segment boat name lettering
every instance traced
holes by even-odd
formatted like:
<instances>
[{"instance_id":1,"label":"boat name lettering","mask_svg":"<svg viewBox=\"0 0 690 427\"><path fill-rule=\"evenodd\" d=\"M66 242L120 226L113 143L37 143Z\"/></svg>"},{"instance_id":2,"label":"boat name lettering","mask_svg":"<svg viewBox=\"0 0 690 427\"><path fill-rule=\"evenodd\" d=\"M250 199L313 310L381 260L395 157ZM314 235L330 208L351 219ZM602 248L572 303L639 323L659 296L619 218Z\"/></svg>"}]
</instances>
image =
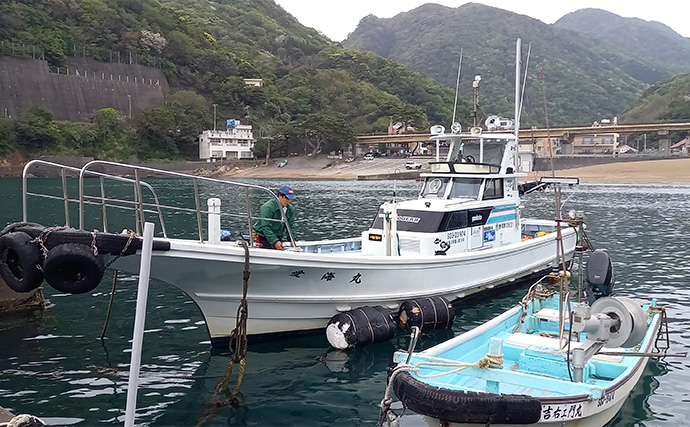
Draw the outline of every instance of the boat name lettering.
<instances>
[{"instance_id":1,"label":"boat name lettering","mask_svg":"<svg viewBox=\"0 0 690 427\"><path fill-rule=\"evenodd\" d=\"M303 271L305 270L297 270L292 272L291 271L290 276L293 277L300 278L301 275L306 273Z\"/></svg>"},{"instance_id":2,"label":"boat name lettering","mask_svg":"<svg viewBox=\"0 0 690 427\"><path fill-rule=\"evenodd\" d=\"M550 405L542 406L542 411L541 420L561 420L581 418L583 414L582 410L584 405L581 402L576 404Z\"/></svg>"},{"instance_id":3,"label":"boat name lettering","mask_svg":"<svg viewBox=\"0 0 690 427\"><path fill-rule=\"evenodd\" d=\"M474 223L482 220L482 215L474 215L473 217L472 215L471 222Z\"/></svg>"},{"instance_id":4,"label":"boat name lettering","mask_svg":"<svg viewBox=\"0 0 690 427\"><path fill-rule=\"evenodd\" d=\"M376 234L369 234L369 240L374 241L382 241L382 235Z\"/></svg>"},{"instance_id":5,"label":"boat name lettering","mask_svg":"<svg viewBox=\"0 0 690 427\"><path fill-rule=\"evenodd\" d=\"M361 273L357 273L350 281L350 283L355 282L353 283L360 284L361 284Z\"/></svg>"},{"instance_id":6,"label":"boat name lettering","mask_svg":"<svg viewBox=\"0 0 690 427\"><path fill-rule=\"evenodd\" d=\"M611 391L606 393L603 397L598 400L597 406L600 407L604 405L613 401L615 396L615 391Z\"/></svg>"},{"instance_id":7,"label":"boat name lettering","mask_svg":"<svg viewBox=\"0 0 690 427\"><path fill-rule=\"evenodd\" d=\"M330 271L326 273L321 277L321 280L332 281L335 277L335 272L330 272Z\"/></svg>"},{"instance_id":8,"label":"boat name lettering","mask_svg":"<svg viewBox=\"0 0 690 427\"><path fill-rule=\"evenodd\" d=\"M406 216L399 216L401 215L397 216L397 220L401 222L419 223L421 219L420 217Z\"/></svg>"}]
</instances>

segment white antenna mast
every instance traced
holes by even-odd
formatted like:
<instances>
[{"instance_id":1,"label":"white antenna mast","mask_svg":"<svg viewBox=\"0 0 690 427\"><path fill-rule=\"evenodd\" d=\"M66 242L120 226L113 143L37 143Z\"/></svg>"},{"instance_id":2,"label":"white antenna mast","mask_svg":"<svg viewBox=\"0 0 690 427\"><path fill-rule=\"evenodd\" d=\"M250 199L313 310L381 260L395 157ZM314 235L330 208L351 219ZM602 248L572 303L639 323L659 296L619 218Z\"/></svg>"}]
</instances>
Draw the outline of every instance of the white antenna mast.
<instances>
[{"instance_id":1,"label":"white antenna mast","mask_svg":"<svg viewBox=\"0 0 690 427\"><path fill-rule=\"evenodd\" d=\"M521 85L520 75L521 67L521 38L518 38L516 44L516 69L515 92L515 110L514 114L515 120L515 132L516 140L518 137L520 124L519 122Z\"/></svg>"},{"instance_id":2,"label":"white antenna mast","mask_svg":"<svg viewBox=\"0 0 690 427\"><path fill-rule=\"evenodd\" d=\"M523 104L524 96L526 88L527 72L529 65L529 64L531 53L532 42L530 42L528 46L528 50L526 62L525 66L525 70L524 77L521 90L521 96L519 110L519 114L517 122L519 122L520 121Z\"/></svg>"},{"instance_id":3,"label":"white antenna mast","mask_svg":"<svg viewBox=\"0 0 690 427\"><path fill-rule=\"evenodd\" d=\"M455 96L454 107L451 125L455 123L458 96L459 86L459 82L461 73L461 69L463 54L463 48L461 47L460 57L456 82L456 89Z\"/></svg>"}]
</instances>

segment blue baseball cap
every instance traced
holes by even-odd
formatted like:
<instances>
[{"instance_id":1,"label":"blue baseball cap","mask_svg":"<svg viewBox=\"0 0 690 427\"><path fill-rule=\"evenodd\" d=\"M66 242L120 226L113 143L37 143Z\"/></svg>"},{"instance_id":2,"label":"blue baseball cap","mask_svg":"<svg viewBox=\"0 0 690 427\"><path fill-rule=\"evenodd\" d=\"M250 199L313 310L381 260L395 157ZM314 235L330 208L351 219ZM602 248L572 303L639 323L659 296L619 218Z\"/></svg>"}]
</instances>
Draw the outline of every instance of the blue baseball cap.
<instances>
[{"instance_id":1,"label":"blue baseball cap","mask_svg":"<svg viewBox=\"0 0 690 427\"><path fill-rule=\"evenodd\" d=\"M290 199L295 199L294 191L291 187L287 185L284 185L279 188L278 192L283 194Z\"/></svg>"}]
</instances>

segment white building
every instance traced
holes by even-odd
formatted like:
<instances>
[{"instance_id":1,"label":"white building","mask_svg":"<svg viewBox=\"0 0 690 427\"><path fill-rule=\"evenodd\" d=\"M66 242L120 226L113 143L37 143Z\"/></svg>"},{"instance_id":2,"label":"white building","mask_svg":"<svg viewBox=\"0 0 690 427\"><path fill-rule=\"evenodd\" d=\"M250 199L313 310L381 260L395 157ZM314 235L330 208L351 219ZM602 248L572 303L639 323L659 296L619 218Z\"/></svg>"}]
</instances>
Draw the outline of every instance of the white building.
<instances>
[{"instance_id":1,"label":"white building","mask_svg":"<svg viewBox=\"0 0 690 427\"><path fill-rule=\"evenodd\" d=\"M253 138L251 125L241 125L240 120L231 119L227 119L227 130L205 130L199 136L199 158L203 160L207 159L253 159L254 155L252 151L255 141Z\"/></svg>"},{"instance_id":2,"label":"white building","mask_svg":"<svg viewBox=\"0 0 690 427\"><path fill-rule=\"evenodd\" d=\"M248 85L258 87L262 87L263 85L263 80L259 78L260 79L257 79L245 78L244 81L246 85Z\"/></svg>"}]
</instances>

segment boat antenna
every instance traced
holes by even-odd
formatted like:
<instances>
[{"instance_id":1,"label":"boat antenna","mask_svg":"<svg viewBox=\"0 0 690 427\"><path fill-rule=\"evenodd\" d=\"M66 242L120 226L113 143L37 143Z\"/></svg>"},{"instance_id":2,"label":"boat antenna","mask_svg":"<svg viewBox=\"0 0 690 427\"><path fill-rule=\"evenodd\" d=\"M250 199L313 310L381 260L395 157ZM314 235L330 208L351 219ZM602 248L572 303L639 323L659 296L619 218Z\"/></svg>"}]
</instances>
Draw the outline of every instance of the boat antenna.
<instances>
[{"instance_id":1,"label":"boat antenna","mask_svg":"<svg viewBox=\"0 0 690 427\"><path fill-rule=\"evenodd\" d=\"M456 85L455 97L453 113L451 124L451 125L455 123L455 121L457 106L459 87L459 82L461 74L461 68L463 56L463 48L461 47L458 70L457 74Z\"/></svg>"},{"instance_id":2,"label":"boat antenna","mask_svg":"<svg viewBox=\"0 0 690 427\"><path fill-rule=\"evenodd\" d=\"M532 42L530 42L528 46L528 51L525 65L524 70L524 76L522 85L521 90L520 105L519 105L517 122L520 122L523 104L524 97L526 89L527 71L528 70L531 53Z\"/></svg>"},{"instance_id":3,"label":"boat antenna","mask_svg":"<svg viewBox=\"0 0 690 427\"><path fill-rule=\"evenodd\" d=\"M517 168L519 161L518 153L519 149L520 110L521 106L520 102L521 90L520 78L521 64L521 38L517 38L516 43L516 58L515 71L516 75L515 86L515 100L514 98L515 105L514 118L515 150L513 154L513 165Z\"/></svg>"}]
</instances>

